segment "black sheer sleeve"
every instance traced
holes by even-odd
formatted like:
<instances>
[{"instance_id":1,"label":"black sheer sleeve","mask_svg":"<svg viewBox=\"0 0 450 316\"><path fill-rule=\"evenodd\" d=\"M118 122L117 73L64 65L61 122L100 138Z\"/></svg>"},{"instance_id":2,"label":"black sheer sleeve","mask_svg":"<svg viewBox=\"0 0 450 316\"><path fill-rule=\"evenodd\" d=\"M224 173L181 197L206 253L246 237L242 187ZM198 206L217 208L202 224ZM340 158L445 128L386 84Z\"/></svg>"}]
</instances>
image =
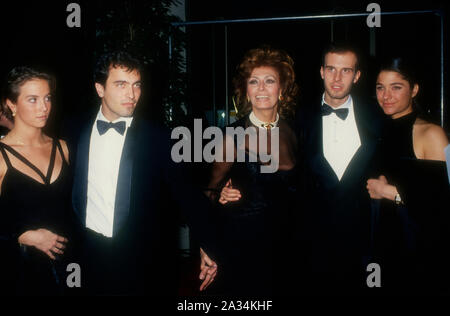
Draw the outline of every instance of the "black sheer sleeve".
<instances>
[{"instance_id":1,"label":"black sheer sleeve","mask_svg":"<svg viewBox=\"0 0 450 316\"><path fill-rule=\"evenodd\" d=\"M213 202L217 202L220 196L220 192L228 180L230 175L229 175L234 163L234 161L236 158L236 148L233 137L224 136L224 140L220 148L218 153L216 153L216 157L222 157L222 161L216 161L212 163L211 173L208 184L208 187L205 193L209 199ZM226 148L234 148L234 154L232 155L233 161L227 161Z\"/></svg>"}]
</instances>

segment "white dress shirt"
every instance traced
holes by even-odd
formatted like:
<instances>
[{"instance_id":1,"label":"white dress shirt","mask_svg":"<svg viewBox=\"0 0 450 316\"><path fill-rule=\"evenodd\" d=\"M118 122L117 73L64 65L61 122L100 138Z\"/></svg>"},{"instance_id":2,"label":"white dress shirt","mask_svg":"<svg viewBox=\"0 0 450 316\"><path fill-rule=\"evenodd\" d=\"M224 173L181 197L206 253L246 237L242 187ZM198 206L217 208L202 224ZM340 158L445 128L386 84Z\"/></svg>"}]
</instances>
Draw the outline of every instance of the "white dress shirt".
<instances>
[{"instance_id":1,"label":"white dress shirt","mask_svg":"<svg viewBox=\"0 0 450 316\"><path fill-rule=\"evenodd\" d=\"M92 129L90 141L88 173L87 199L86 218L86 227L87 227L107 237L112 237L117 183L122 152L126 135L133 118L131 117L117 119L112 122L126 121L126 129L124 135L120 135L114 128L110 128L105 134L100 135L97 128L97 120L101 120L109 122L104 116L100 108Z\"/></svg>"},{"instance_id":2,"label":"white dress shirt","mask_svg":"<svg viewBox=\"0 0 450 316\"><path fill-rule=\"evenodd\" d=\"M334 112L326 116L322 116L323 130L323 152L326 159L334 171L340 181L348 165L361 144L360 138L355 119L353 107L353 102L350 94L349 97L345 103L337 108L348 108L349 112L347 118L344 120L340 119ZM323 96L322 101L322 106L325 102Z\"/></svg>"}]
</instances>

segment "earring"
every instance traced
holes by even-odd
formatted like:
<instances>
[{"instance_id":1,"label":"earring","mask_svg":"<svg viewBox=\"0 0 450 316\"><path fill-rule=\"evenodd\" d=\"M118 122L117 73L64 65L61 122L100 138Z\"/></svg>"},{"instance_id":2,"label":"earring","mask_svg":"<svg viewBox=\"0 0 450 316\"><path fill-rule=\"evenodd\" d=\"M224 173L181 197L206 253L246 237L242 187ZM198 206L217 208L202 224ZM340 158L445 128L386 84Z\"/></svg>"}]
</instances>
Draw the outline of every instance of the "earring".
<instances>
[{"instance_id":1,"label":"earring","mask_svg":"<svg viewBox=\"0 0 450 316\"><path fill-rule=\"evenodd\" d=\"M12 113L13 118L14 117L16 116L16 112L14 110Z\"/></svg>"},{"instance_id":2,"label":"earring","mask_svg":"<svg viewBox=\"0 0 450 316\"><path fill-rule=\"evenodd\" d=\"M278 99L279 99L280 102L283 101L283 98L281 94L280 94Z\"/></svg>"},{"instance_id":3,"label":"earring","mask_svg":"<svg viewBox=\"0 0 450 316\"><path fill-rule=\"evenodd\" d=\"M250 99L248 95L247 96L247 103L250 103Z\"/></svg>"},{"instance_id":4,"label":"earring","mask_svg":"<svg viewBox=\"0 0 450 316\"><path fill-rule=\"evenodd\" d=\"M238 114L238 111L235 98L237 96L232 96L232 100L236 114Z\"/></svg>"}]
</instances>

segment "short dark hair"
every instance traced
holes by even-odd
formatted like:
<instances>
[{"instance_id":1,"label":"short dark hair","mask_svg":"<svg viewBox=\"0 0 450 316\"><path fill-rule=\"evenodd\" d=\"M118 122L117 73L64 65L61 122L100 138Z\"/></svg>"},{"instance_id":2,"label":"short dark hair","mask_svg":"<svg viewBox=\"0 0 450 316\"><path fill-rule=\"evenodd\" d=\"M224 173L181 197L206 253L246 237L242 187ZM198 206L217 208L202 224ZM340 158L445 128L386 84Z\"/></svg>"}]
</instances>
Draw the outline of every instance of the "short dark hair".
<instances>
[{"instance_id":1,"label":"short dark hair","mask_svg":"<svg viewBox=\"0 0 450 316\"><path fill-rule=\"evenodd\" d=\"M28 81L35 79L39 79L46 80L49 85L51 93L55 90L55 81L52 75L48 73L33 67L23 66L17 66L10 70L6 77L5 81L2 88L1 105L2 111L7 118L11 120L13 119L12 113L6 103L6 100L10 100L11 102L16 103L20 94L20 88Z\"/></svg>"},{"instance_id":2,"label":"short dark hair","mask_svg":"<svg viewBox=\"0 0 450 316\"><path fill-rule=\"evenodd\" d=\"M325 66L325 58L327 54L332 53L340 54L344 53L349 52L353 53L356 57L357 60L355 66L355 71L358 71L360 68L360 55L358 50L354 45L349 42L332 42L323 50L322 57L322 66Z\"/></svg>"},{"instance_id":3,"label":"short dark hair","mask_svg":"<svg viewBox=\"0 0 450 316\"><path fill-rule=\"evenodd\" d=\"M94 73L94 82L102 84L104 86L106 82L109 75L109 71L112 66L112 68L121 67L126 68L127 71L133 71L135 70L142 74L143 67L140 60L134 56L127 52L123 51L112 51L104 54L100 56L96 63Z\"/></svg>"}]
</instances>

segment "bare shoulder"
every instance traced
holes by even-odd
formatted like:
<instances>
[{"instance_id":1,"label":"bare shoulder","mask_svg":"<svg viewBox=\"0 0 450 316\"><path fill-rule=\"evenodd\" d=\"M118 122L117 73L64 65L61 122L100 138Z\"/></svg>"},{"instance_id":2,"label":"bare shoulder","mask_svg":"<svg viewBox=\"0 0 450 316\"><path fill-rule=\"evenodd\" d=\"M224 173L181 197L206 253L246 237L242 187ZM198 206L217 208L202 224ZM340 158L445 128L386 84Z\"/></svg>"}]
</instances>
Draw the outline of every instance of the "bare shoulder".
<instances>
[{"instance_id":1,"label":"bare shoulder","mask_svg":"<svg viewBox=\"0 0 450 316\"><path fill-rule=\"evenodd\" d=\"M69 151L66 141L62 140L63 139L58 139L58 140L61 145L64 155L65 160L68 162L69 162Z\"/></svg>"},{"instance_id":2,"label":"bare shoulder","mask_svg":"<svg viewBox=\"0 0 450 316\"><path fill-rule=\"evenodd\" d=\"M417 121L417 128L418 136L428 142L429 141L437 143L445 143L445 144L444 148L448 143L449 142L446 134L444 130L441 126L428 122L425 121L421 119Z\"/></svg>"},{"instance_id":3,"label":"bare shoulder","mask_svg":"<svg viewBox=\"0 0 450 316\"><path fill-rule=\"evenodd\" d=\"M444 149L449 143L447 136L443 128L438 125L425 121L419 118L416 122L415 127L417 130L416 134L417 140L424 151L425 159L441 160L445 160L444 153Z\"/></svg>"}]
</instances>

